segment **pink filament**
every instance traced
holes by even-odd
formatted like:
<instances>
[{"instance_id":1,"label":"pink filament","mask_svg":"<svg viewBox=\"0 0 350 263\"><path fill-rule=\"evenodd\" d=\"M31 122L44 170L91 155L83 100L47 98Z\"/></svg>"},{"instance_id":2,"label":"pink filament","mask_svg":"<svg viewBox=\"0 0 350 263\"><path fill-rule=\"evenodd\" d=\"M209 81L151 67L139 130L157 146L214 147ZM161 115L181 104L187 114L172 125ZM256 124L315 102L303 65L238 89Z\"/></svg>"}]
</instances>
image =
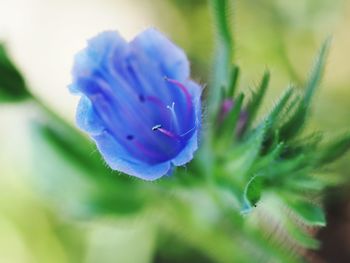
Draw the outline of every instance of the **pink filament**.
<instances>
[{"instance_id":1,"label":"pink filament","mask_svg":"<svg viewBox=\"0 0 350 263\"><path fill-rule=\"evenodd\" d=\"M154 131L158 131L167 136L173 139L180 140L180 137L176 134L173 133L168 130L165 129L160 126L162 125L157 125L153 127L152 130Z\"/></svg>"},{"instance_id":2,"label":"pink filament","mask_svg":"<svg viewBox=\"0 0 350 263\"><path fill-rule=\"evenodd\" d=\"M169 131L162 128L158 128L157 130L169 137L176 139L178 139L178 136Z\"/></svg>"}]
</instances>

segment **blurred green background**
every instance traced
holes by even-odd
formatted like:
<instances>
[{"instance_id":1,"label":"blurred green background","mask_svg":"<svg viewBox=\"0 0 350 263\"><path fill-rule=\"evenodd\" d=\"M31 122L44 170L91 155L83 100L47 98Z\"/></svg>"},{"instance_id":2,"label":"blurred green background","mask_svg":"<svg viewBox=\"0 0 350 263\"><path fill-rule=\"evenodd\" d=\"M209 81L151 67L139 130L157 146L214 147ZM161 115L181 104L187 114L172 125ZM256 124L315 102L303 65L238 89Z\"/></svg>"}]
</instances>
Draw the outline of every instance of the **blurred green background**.
<instances>
[{"instance_id":1,"label":"blurred green background","mask_svg":"<svg viewBox=\"0 0 350 263\"><path fill-rule=\"evenodd\" d=\"M107 217L86 221L71 217L71 212L81 209L74 200L80 197L80 189L90 187L77 179L71 180L70 174L82 173L69 163L58 158L53 151L40 144L30 128L31 119L39 115L38 110L28 102L20 106L0 104L0 262L20 263L63 262L116 262L135 263L152 262L155 255L156 230L151 214L147 213L131 217L111 218ZM211 18L207 1L201 0L6 0L0 1L0 40L6 43L7 48L26 78L31 91L49 105L63 118L73 123L77 98L70 95L66 87L70 82L70 71L75 53L85 46L86 39L103 30L114 29L131 40L137 33L150 26L159 28L187 52L190 57L194 79L203 84L207 84L213 50ZM244 70L240 85L248 91L253 88L266 68L271 69L271 86L264 107L267 111L289 82L302 83L307 75L314 53L328 35L334 36L323 85L315 100L310 130L320 129L333 134L350 128L350 33L350 0L319 0L297 1L275 0L246 0L234 2L235 39L236 43L236 62ZM345 211L332 219L342 221L344 236L335 240L343 250L339 252L347 254L346 247L350 252L350 202L346 202L339 207ZM333 166L348 181L350 175L349 154ZM314 262L338 262L328 260L331 252L324 246ZM346 200L346 186L330 192L340 192L345 194L331 195ZM43 179L51 177L65 179L66 184ZM327 243L331 237L325 229L320 235ZM67 186L60 190L61 195L55 195L57 187Z\"/></svg>"}]
</instances>

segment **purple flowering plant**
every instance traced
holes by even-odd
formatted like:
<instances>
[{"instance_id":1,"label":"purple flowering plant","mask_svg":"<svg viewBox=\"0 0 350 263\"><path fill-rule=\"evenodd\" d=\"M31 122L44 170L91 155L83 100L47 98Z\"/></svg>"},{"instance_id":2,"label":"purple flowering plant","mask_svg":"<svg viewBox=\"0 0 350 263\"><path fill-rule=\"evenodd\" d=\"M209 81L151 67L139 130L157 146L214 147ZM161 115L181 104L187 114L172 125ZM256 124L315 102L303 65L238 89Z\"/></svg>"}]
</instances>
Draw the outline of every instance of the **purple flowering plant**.
<instances>
[{"instance_id":1,"label":"purple flowering plant","mask_svg":"<svg viewBox=\"0 0 350 263\"><path fill-rule=\"evenodd\" d=\"M232 35L231 6L229 0L210 0L213 18L215 49L210 77L202 76L208 84L207 90L191 79L189 60L183 50L157 29L147 29L128 42L116 31L105 31L88 40L87 46L75 56L69 91L81 97L76 112L76 124L72 125L61 118L27 89L24 79L6 53L4 46L0 44L0 77L0 97L0 102L17 102L31 99L46 116L33 122L33 133L37 135L36 149L43 145L55 152L58 159L63 159L80 171L65 176L59 166L51 165L48 170L41 157L36 170L39 176L42 169L41 181L46 181L46 192L64 213L79 218L91 218L108 215L119 216L135 215L144 211L156 211L161 215L154 220L163 231L204 255L200 262L259 262L298 262L299 256L292 255L287 247L277 246L266 240L266 232L272 231L270 222L261 219L268 217L275 225L282 225L291 243L306 248L318 248L319 242L308 232L308 227L320 227L326 225L325 216L319 197L330 184L330 178L325 175L323 167L343 155L350 147L349 133L325 142L319 134L308 134L304 128L308 122L313 97L321 83L330 41L323 44L302 91L290 86L266 115L258 114L270 80L270 74L267 70L250 97L239 91L240 68L235 62L235 43ZM156 249L169 253L170 247L157 244ZM176 262L192 262L190 257ZM242 249L240 244L249 244Z\"/></svg>"}]
</instances>

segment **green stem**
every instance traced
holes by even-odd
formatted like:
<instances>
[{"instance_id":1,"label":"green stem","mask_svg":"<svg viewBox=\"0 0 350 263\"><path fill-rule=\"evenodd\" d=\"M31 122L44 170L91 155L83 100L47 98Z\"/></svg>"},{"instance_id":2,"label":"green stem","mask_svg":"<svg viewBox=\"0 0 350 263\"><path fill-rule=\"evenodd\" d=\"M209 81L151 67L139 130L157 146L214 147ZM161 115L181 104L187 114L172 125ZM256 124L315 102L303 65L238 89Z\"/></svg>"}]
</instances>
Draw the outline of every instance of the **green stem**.
<instances>
[{"instance_id":1,"label":"green stem","mask_svg":"<svg viewBox=\"0 0 350 263\"><path fill-rule=\"evenodd\" d=\"M216 109L218 108L220 100L220 90L223 86L228 89L229 79L230 81L231 66L233 58L234 52L234 42L232 32L232 21L231 2L227 0L210 0L210 5L212 13L214 23L215 45L215 55L213 63L213 73L208 101L208 105L210 117L212 121L215 117Z\"/></svg>"}]
</instances>

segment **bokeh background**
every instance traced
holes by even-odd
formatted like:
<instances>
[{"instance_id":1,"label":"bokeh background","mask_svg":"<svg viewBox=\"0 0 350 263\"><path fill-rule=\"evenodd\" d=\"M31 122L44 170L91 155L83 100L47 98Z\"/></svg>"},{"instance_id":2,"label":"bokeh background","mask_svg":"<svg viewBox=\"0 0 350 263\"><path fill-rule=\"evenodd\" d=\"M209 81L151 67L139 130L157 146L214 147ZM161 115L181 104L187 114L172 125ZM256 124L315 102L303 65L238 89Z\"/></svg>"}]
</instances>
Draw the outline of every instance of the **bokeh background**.
<instances>
[{"instance_id":1,"label":"bokeh background","mask_svg":"<svg viewBox=\"0 0 350 263\"><path fill-rule=\"evenodd\" d=\"M80 173L76 169L36 142L29 124L38 113L34 106L24 102L20 107L7 104L0 105L0 262L21 263L64 262L117 262L134 263L153 262L155 251L156 229L147 215L139 215L135 217L103 218L91 221L72 219L66 212L76 208L74 200L84 183L70 177L70 173ZM0 41L5 42L11 56L23 73L32 92L48 105L63 118L73 123L77 98L69 94L67 87L71 80L70 72L74 54L85 46L86 40L101 31L112 29L117 30L128 39L132 39L137 33L148 27L156 27L165 33L188 53L192 66L193 78L204 84L208 82L213 46L211 18L207 1L203 0L0 0ZM321 129L332 135L350 128L350 0L319 0L297 1L275 0L246 0L234 1L235 43L236 61L244 71L239 85L248 91L253 88L266 68L271 69L271 87L263 108L267 110L291 81L297 85L305 81L315 52L326 37L333 36L333 42L322 87L315 99L310 130ZM341 186L330 190L324 195L328 211L329 225L317 234L324 243L319 253L310 252L313 262L350 262L350 204L347 183L350 179L349 154L332 166L345 179ZM70 186L63 190L64 195L55 196L55 181L49 187L46 180L36 174L39 166L46 172L45 177L49 178L53 174L58 174Z\"/></svg>"}]
</instances>

